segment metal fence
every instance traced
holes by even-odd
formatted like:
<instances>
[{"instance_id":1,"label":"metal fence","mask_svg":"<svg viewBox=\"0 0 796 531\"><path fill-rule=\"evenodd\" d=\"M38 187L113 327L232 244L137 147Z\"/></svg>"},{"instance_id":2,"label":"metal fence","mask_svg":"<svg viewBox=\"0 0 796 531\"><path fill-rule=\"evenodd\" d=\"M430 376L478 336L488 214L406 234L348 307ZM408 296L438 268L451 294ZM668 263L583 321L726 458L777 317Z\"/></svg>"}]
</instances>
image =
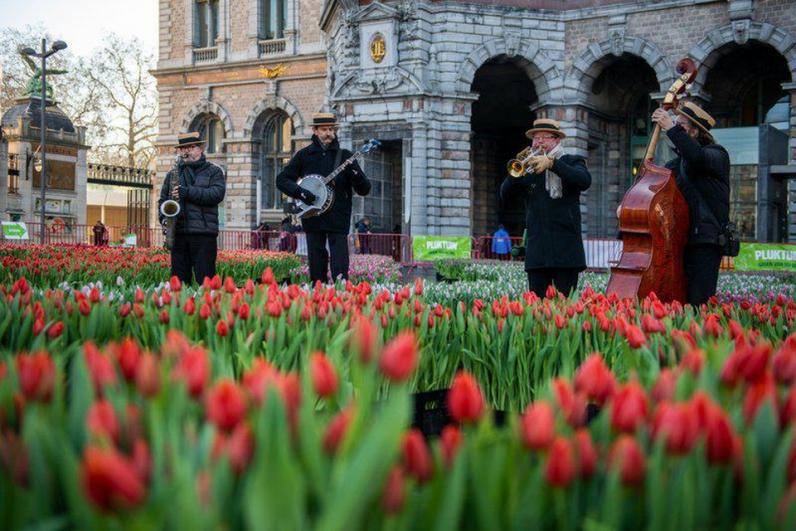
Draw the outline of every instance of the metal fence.
<instances>
[{"instance_id":1,"label":"metal fence","mask_svg":"<svg viewBox=\"0 0 796 531\"><path fill-rule=\"evenodd\" d=\"M29 242L50 245L77 244L82 245L122 245L130 242L129 235L135 235L134 245L138 247L163 247L163 229L140 226L123 227L106 226L107 238L98 240L93 225L46 225L43 243L41 239L41 223L27 222ZM232 230L220 230L217 247L221 250L261 250L286 252L306 255L306 238L303 232ZM403 264L410 264L414 262L411 236L400 234L376 233L354 233L348 235L349 251L354 254L385 255ZM607 270L618 262L622 252L622 241L608 238L585 238L584 243L587 268L593 270ZM471 258L476 260L523 261L524 257L514 257L505 250L522 245L522 237L500 238L497 242L493 236L472 237ZM721 264L721 270L732 270L734 266L732 257L724 257Z\"/></svg>"}]
</instances>

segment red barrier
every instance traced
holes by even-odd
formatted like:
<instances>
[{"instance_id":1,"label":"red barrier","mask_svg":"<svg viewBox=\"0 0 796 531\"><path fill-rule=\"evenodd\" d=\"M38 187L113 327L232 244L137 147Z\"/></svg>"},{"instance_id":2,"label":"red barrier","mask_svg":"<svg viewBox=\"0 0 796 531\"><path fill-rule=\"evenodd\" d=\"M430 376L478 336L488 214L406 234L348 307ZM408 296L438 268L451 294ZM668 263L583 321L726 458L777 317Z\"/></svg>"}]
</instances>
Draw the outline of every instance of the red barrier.
<instances>
[{"instance_id":1,"label":"red barrier","mask_svg":"<svg viewBox=\"0 0 796 531\"><path fill-rule=\"evenodd\" d=\"M408 263L412 262L412 252L411 239L408 235L385 233L355 233L348 236L349 248L350 253L355 254L370 254L390 256L397 262Z\"/></svg>"},{"instance_id":2,"label":"red barrier","mask_svg":"<svg viewBox=\"0 0 796 531\"><path fill-rule=\"evenodd\" d=\"M495 236L482 236L473 239L472 250L472 259L487 259L507 261L524 261L524 256L518 257L513 257L510 252L512 247L518 247L523 245L522 237L493 238Z\"/></svg>"}]
</instances>

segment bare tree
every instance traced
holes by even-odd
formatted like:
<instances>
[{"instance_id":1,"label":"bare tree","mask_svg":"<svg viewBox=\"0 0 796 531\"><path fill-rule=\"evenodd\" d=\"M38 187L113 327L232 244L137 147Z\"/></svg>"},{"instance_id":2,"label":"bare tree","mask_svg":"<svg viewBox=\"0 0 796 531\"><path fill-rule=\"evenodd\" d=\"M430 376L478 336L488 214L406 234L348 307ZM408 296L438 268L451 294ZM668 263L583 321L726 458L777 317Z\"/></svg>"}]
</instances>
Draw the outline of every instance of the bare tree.
<instances>
[{"instance_id":1,"label":"bare tree","mask_svg":"<svg viewBox=\"0 0 796 531\"><path fill-rule=\"evenodd\" d=\"M108 131L104 141L96 145L97 151L107 159L126 159L126 165L146 168L156 155L153 141L157 133L157 122L158 114L155 81L148 71L155 65L153 55L145 50L138 38L124 39L115 34L110 34L105 39L102 47L96 51L90 59L80 65L88 84L96 88L97 94L109 116Z\"/></svg>"}]
</instances>

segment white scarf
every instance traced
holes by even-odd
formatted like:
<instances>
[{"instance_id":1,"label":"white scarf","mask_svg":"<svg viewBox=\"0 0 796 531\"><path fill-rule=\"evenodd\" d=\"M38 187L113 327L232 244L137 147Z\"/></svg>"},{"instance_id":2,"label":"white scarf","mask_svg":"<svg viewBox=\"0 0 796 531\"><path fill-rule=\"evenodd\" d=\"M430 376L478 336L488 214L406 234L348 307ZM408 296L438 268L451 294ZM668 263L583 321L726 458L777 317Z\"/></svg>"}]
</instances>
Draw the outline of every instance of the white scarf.
<instances>
[{"instance_id":1,"label":"white scarf","mask_svg":"<svg viewBox=\"0 0 796 531\"><path fill-rule=\"evenodd\" d=\"M552 199L557 199L563 197L563 191L561 178L550 170L548 169L545 173L545 188ZM557 146L545 155L556 160L561 157L564 153L560 142Z\"/></svg>"}]
</instances>

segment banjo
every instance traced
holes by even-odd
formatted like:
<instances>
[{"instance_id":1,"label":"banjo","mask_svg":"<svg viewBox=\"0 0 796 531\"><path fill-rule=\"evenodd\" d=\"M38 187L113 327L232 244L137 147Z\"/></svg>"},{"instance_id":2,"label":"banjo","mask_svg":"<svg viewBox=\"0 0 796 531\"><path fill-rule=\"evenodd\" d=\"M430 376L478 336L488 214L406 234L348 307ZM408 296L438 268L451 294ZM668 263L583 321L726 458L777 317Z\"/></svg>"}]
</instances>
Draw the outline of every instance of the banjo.
<instances>
[{"instance_id":1,"label":"banjo","mask_svg":"<svg viewBox=\"0 0 796 531\"><path fill-rule=\"evenodd\" d=\"M329 184L332 180L358 158L364 154L379 146L381 142L375 139L372 139L367 142L356 152L325 177L315 174L310 174L298 180L297 184L309 191L316 196L315 202L309 204L297 199L295 213L298 218L302 219L319 215L327 211L331 206L334 200L334 191Z\"/></svg>"}]
</instances>

